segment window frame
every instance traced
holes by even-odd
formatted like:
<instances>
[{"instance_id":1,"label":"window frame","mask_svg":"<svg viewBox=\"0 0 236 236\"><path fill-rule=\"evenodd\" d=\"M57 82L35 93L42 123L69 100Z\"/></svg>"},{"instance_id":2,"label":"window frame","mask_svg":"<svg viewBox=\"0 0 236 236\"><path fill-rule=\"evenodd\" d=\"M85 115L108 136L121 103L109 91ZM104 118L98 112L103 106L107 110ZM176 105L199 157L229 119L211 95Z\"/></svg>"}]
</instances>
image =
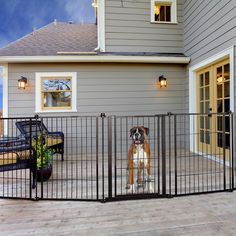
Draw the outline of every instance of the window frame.
<instances>
[{"instance_id":1,"label":"window frame","mask_svg":"<svg viewBox=\"0 0 236 236\"><path fill-rule=\"evenodd\" d=\"M162 24L175 24L179 23L177 21L177 0L151 0L151 23ZM155 21L154 7L156 2L160 4L166 5L170 5L171 7L171 19L170 23L169 21Z\"/></svg>"},{"instance_id":2,"label":"window frame","mask_svg":"<svg viewBox=\"0 0 236 236\"><path fill-rule=\"evenodd\" d=\"M66 112L77 112L77 84L76 86L77 78L77 73L75 72L36 72L36 77L35 75L36 80L35 85L35 112L37 113ZM70 79L71 81L71 90L70 88L71 96L71 106L69 107L53 107L45 108L43 104L44 96L43 98L44 93L43 88L43 81L48 78L48 81L51 77L51 80L59 78L57 79L59 80L63 78L64 79Z\"/></svg>"}]
</instances>

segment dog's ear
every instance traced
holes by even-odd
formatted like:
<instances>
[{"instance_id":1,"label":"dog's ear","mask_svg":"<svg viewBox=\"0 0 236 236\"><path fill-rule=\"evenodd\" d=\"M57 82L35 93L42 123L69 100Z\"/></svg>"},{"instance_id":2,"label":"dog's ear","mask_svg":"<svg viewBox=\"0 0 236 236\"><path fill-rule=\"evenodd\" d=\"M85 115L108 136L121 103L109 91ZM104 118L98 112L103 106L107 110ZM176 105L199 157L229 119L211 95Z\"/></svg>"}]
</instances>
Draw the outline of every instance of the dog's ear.
<instances>
[{"instance_id":1,"label":"dog's ear","mask_svg":"<svg viewBox=\"0 0 236 236\"><path fill-rule=\"evenodd\" d=\"M134 127L130 129L130 137L132 137L133 131L137 128Z\"/></svg>"},{"instance_id":2,"label":"dog's ear","mask_svg":"<svg viewBox=\"0 0 236 236\"><path fill-rule=\"evenodd\" d=\"M143 126L143 130L144 129L147 136L149 135L149 128Z\"/></svg>"}]
</instances>

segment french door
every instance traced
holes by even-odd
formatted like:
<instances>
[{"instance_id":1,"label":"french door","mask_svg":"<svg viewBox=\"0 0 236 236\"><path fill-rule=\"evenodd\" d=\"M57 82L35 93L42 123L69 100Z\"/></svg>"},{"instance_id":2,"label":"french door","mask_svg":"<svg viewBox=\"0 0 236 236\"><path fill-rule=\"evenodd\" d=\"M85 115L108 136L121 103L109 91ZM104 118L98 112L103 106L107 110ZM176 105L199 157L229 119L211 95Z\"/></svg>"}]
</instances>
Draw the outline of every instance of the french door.
<instances>
[{"instance_id":1,"label":"french door","mask_svg":"<svg viewBox=\"0 0 236 236\"><path fill-rule=\"evenodd\" d=\"M225 149L225 153L226 161L229 157L230 141L230 116L223 114L230 111L230 69L229 60L225 60L221 62L208 67L202 70L197 73L197 103L198 113L200 113L198 120L198 151L206 153L212 153L212 149L213 151L221 156L221 155Z\"/></svg>"}]
</instances>

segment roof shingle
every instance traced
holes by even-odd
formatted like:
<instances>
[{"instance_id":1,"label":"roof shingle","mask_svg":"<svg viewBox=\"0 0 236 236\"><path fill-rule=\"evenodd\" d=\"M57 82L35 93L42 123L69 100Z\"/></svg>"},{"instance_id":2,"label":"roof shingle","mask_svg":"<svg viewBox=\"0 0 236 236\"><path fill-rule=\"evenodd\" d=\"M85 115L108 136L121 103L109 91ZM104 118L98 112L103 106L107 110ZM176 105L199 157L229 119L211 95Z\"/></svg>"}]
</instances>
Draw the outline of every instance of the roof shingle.
<instances>
[{"instance_id":1,"label":"roof shingle","mask_svg":"<svg viewBox=\"0 0 236 236\"><path fill-rule=\"evenodd\" d=\"M49 56L58 55L58 52L93 52L97 45L97 28L95 24L75 24L56 22L58 23L52 23L43 27L8 45L0 50L0 56Z\"/></svg>"}]
</instances>

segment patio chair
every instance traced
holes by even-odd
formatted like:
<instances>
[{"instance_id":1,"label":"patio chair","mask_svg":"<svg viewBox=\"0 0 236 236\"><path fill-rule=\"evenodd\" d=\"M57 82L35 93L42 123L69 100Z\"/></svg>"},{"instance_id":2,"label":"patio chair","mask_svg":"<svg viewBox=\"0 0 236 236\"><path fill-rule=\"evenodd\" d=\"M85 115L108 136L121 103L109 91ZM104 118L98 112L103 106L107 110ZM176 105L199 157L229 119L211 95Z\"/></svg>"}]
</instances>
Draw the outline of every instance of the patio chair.
<instances>
[{"instance_id":1,"label":"patio chair","mask_svg":"<svg viewBox=\"0 0 236 236\"><path fill-rule=\"evenodd\" d=\"M36 184L36 172L37 168L35 151L33 149L25 140L20 139L16 137L4 137L0 139L0 172L10 171L24 169L30 169L31 175L32 173L33 179L32 188L35 188Z\"/></svg>"},{"instance_id":2,"label":"patio chair","mask_svg":"<svg viewBox=\"0 0 236 236\"><path fill-rule=\"evenodd\" d=\"M53 152L54 154L56 153L61 154L61 159L63 162L64 158L64 133L62 132L49 132L48 130L42 121L38 120L33 120L29 121L22 121L16 122L16 126L19 130L20 131L22 136L30 143L30 138L34 138L37 139L40 134L43 136L44 141L47 145Z\"/></svg>"}]
</instances>

